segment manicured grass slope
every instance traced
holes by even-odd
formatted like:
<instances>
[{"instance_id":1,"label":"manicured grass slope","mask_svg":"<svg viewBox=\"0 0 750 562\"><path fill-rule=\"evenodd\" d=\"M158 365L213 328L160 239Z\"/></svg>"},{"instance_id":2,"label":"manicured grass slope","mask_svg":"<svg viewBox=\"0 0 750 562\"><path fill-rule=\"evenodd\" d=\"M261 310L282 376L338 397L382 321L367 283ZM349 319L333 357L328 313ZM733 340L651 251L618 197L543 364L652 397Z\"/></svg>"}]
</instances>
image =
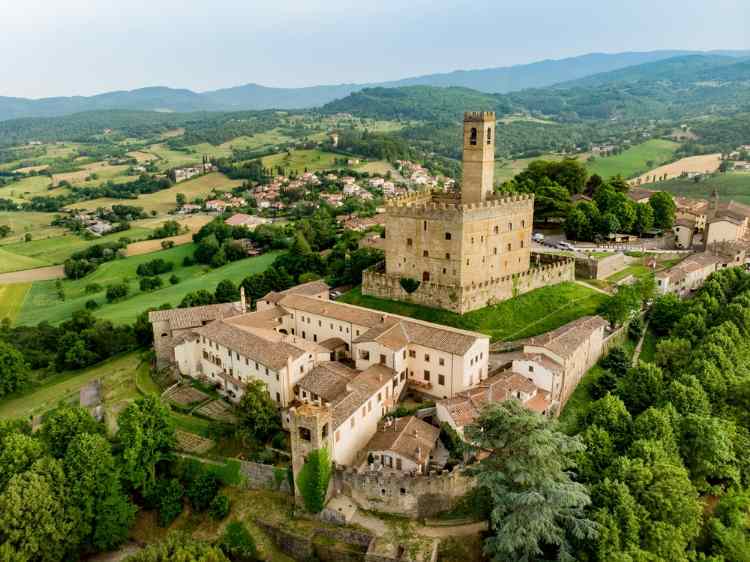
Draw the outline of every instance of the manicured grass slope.
<instances>
[{"instance_id":1,"label":"manicured grass slope","mask_svg":"<svg viewBox=\"0 0 750 562\"><path fill-rule=\"evenodd\" d=\"M262 161L264 166L275 170L277 166L282 166L287 172L294 171L301 175L306 169L309 171L314 171L333 168L336 167L335 159L342 156L333 153L323 152L319 150L293 150L289 155L285 152L263 158Z\"/></svg>"},{"instance_id":2,"label":"manicured grass slope","mask_svg":"<svg viewBox=\"0 0 750 562\"><path fill-rule=\"evenodd\" d=\"M90 298L95 300L102 306L93 313L99 317L121 323L132 323L139 313L150 307L157 307L166 303L177 305L188 293L202 289L213 291L218 283L226 278L238 283L248 275L266 270L278 254L270 253L232 263L214 270L201 265L182 267L182 257L191 254L195 246L191 244L159 252L118 260L104 264L93 274L81 280L63 282L66 298L65 302L59 299L54 281L43 281L34 283L17 319L18 324L35 324L45 321L56 324L68 319L74 311L82 309ZM161 275L165 285L162 289L146 293L140 292L138 285L139 281L135 272L138 265L159 257L176 264L174 272ZM130 296L124 300L110 304L105 299L106 284L120 281L127 277L130 288ZM94 294L85 294L85 286L92 283L102 284L103 290ZM181 279L177 285L170 285L169 278L174 273Z\"/></svg>"},{"instance_id":3,"label":"manicured grass slope","mask_svg":"<svg viewBox=\"0 0 750 562\"><path fill-rule=\"evenodd\" d=\"M672 159L680 144L672 141L660 139L653 139L632 147L615 156L603 157L596 157L593 162L588 160L587 167L590 174L597 174L606 179L619 174L626 178L642 174Z\"/></svg>"},{"instance_id":4,"label":"manicured grass slope","mask_svg":"<svg viewBox=\"0 0 750 562\"><path fill-rule=\"evenodd\" d=\"M383 311L488 334L494 340L512 340L528 337L549 331L584 315L594 314L608 297L598 292L574 283L562 283L562 284L541 288L504 302L462 315L412 304L385 300L363 295L359 287L342 296L341 301Z\"/></svg>"},{"instance_id":5,"label":"manicured grass slope","mask_svg":"<svg viewBox=\"0 0 750 562\"><path fill-rule=\"evenodd\" d=\"M49 226L56 213L30 212L22 212L0 211L0 225L6 225L11 228L12 232L5 238L0 239L0 245L5 245L17 242L22 241L26 233L31 233L33 238L37 240L54 236L59 236L65 233L65 229L58 227Z\"/></svg>"}]
</instances>

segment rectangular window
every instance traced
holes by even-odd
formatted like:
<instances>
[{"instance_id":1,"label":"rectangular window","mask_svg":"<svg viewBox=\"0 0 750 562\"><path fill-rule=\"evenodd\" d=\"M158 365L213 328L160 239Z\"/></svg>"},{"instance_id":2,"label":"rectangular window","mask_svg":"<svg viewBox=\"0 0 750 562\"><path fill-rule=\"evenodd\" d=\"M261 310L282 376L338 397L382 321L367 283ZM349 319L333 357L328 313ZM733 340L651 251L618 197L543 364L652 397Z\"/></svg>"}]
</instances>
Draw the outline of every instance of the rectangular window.
<instances>
[{"instance_id":1,"label":"rectangular window","mask_svg":"<svg viewBox=\"0 0 750 562\"><path fill-rule=\"evenodd\" d=\"M416 356L416 351L414 350L409 350L409 357L411 358L415 358Z\"/></svg>"},{"instance_id":2,"label":"rectangular window","mask_svg":"<svg viewBox=\"0 0 750 562\"><path fill-rule=\"evenodd\" d=\"M446 253L445 255L445 259L447 260L451 260L450 259L451 254L450 253Z\"/></svg>"},{"instance_id":3,"label":"rectangular window","mask_svg":"<svg viewBox=\"0 0 750 562\"><path fill-rule=\"evenodd\" d=\"M412 247L413 243L412 239L408 237L406 243L407 247Z\"/></svg>"},{"instance_id":4,"label":"rectangular window","mask_svg":"<svg viewBox=\"0 0 750 562\"><path fill-rule=\"evenodd\" d=\"M338 442L340 441L340 431L336 431L335 434L335 441Z\"/></svg>"},{"instance_id":5,"label":"rectangular window","mask_svg":"<svg viewBox=\"0 0 750 562\"><path fill-rule=\"evenodd\" d=\"M425 370L424 373L424 380L426 381L430 381L430 372L429 370Z\"/></svg>"},{"instance_id":6,"label":"rectangular window","mask_svg":"<svg viewBox=\"0 0 750 562\"><path fill-rule=\"evenodd\" d=\"M445 240L451 240L452 238L452 234L449 232L445 232Z\"/></svg>"},{"instance_id":7,"label":"rectangular window","mask_svg":"<svg viewBox=\"0 0 750 562\"><path fill-rule=\"evenodd\" d=\"M429 252L427 250L423 250L423 257L429 257Z\"/></svg>"},{"instance_id":8,"label":"rectangular window","mask_svg":"<svg viewBox=\"0 0 750 562\"><path fill-rule=\"evenodd\" d=\"M424 360L425 362L429 362L430 361L430 357L429 354L424 354Z\"/></svg>"},{"instance_id":9,"label":"rectangular window","mask_svg":"<svg viewBox=\"0 0 750 562\"><path fill-rule=\"evenodd\" d=\"M445 384L445 376L443 375L438 375L438 384L442 386L446 385Z\"/></svg>"},{"instance_id":10,"label":"rectangular window","mask_svg":"<svg viewBox=\"0 0 750 562\"><path fill-rule=\"evenodd\" d=\"M439 358L439 360L438 362L440 366L444 366L445 365L445 361L444 358Z\"/></svg>"},{"instance_id":11,"label":"rectangular window","mask_svg":"<svg viewBox=\"0 0 750 562\"><path fill-rule=\"evenodd\" d=\"M384 354L380 354L380 364L386 365L386 355Z\"/></svg>"}]
</instances>

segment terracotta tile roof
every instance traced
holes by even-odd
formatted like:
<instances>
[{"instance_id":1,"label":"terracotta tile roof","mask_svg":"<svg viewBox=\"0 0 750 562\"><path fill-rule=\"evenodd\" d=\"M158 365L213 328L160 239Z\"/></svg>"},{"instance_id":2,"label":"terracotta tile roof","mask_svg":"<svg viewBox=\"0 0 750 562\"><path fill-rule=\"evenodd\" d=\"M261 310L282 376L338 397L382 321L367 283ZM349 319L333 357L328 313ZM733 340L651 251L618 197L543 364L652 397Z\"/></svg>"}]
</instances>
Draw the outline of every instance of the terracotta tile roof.
<instances>
[{"instance_id":1,"label":"terracotta tile roof","mask_svg":"<svg viewBox=\"0 0 750 562\"><path fill-rule=\"evenodd\" d=\"M305 354L306 350L282 341L273 341L260 336L254 331L242 328L221 320L218 320L196 330L198 334L243 355L251 360L256 361L275 370L279 370L287 365L288 358L296 359Z\"/></svg>"},{"instance_id":2,"label":"terracotta tile roof","mask_svg":"<svg viewBox=\"0 0 750 562\"><path fill-rule=\"evenodd\" d=\"M239 327L254 327L266 329L274 329L278 327L281 319L287 314L285 310L278 306L274 306L264 310L232 317L225 319L228 323L234 324Z\"/></svg>"},{"instance_id":3,"label":"terracotta tile roof","mask_svg":"<svg viewBox=\"0 0 750 562\"><path fill-rule=\"evenodd\" d=\"M332 337L320 342L320 346L328 349L332 351L340 348L345 346L346 342L342 338L336 337Z\"/></svg>"},{"instance_id":4,"label":"terracotta tile roof","mask_svg":"<svg viewBox=\"0 0 750 562\"><path fill-rule=\"evenodd\" d=\"M506 371L487 379L475 387L462 392L452 398L438 401L447 411L458 427L464 427L473 423L478 419L484 407L492 403L501 402L512 398L515 392L520 391L526 394L534 395L528 402L534 399L535 395L540 392L533 382L521 375L510 371Z\"/></svg>"},{"instance_id":5,"label":"terracotta tile roof","mask_svg":"<svg viewBox=\"0 0 750 562\"><path fill-rule=\"evenodd\" d=\"M396 315L387 314L352 305L316 299L295 294L289 294L277 302L285 308L323 316L369 328L370 330L355 340L354 342L375 341L382 336L384 345L394 346L399 344L404 337L407 342L460 355L464 355L478 339L489 339L486 335L420 321ZM400 324L400 331L391 329Z\"/></svg>"},{"instance_id":6,"label":"terracotta tile roof","mask_svg":"<svg viewBox=\"0 0 750 562\"><path fill-rule=\"evenodd\" d=\"M322 363L314 368L301 379L298 383L298 387L320 397L323 401L332 403L343 394L346 393L346 389L347 385L357 372L352 369L350 374L341 373L339 369L331 368L329 363Z\"/></svg>"},{"instance_id":7,"label":"terracotta tile roof","mask_svg":"<svg viewBox=\"0 0 750 562\"><path fill-rule=\"evenodd\" d=\"M197 327L201 326L209 322L218 319L231 317L242 313L240 303L224 303L196 307L159 310L149 312L149 322L164 321L169 321L171 330Z\"/></svg>"},{"instance_id":8,"label":"terracotta tile roof","mask_svg":"<svg viewBox=\"0 0 750 562\"><path fill-rule=\"evenodd\" d=\"M607 321L603 318L599 316L586 316L564 325L557 329L538 336L531 337L526 340L525 345L531 345L546 348L562 358L565 359L571 356L580 345L595 331L607 326Z\"/></svg>"},{"instance_id":9,"label":"terracotta tile roof","mask_svg":"<svg viewBox=\"0 0 750 562\"><path fill-rule=\"evenodd\" d=\"M439 429L413 416L398 418L390 425L382 424L374 436L366 446L364 451L391 451L399 455L410 459L419 464L429 460L430 455L436 446L440 431Z\"/></svg>"},{"instance_id":10,"label":"terracotta tile roof","mask_svg":"<svg viewBox=\"0 0 750 562\"><path fill-rule=\"evenodd\" d=\"M643 199L647 199L656 192L655 191L641 188L630 188L625 195L633 201L637 202Z\"/></svg>"},{"instance_id":11,"label":"terracotta tile roof","mask_svg":"<svg viewBox=\"0 0 750 562\"><path fill-rule=\"evenodd\" d=\"M282 298L289 295L301 295L314 296L321 293L329 291L330 287L323 281L318 280L295 286L280 292L275 292L273 291L265 295L261 300L277 303Z\"/></svg>"},{"instance_id":12,"label":"terracotta tile roof","mask_svg":"<svg viewBox=\"0 0 750 562\"><path fill-rule=\"evenodd\" d=\"M268 222L268 220L257 216L240 213L236 213L231 217L225 220L224 223L231 226L256 226Z\"/></svg>"},{"instance_id":13,"label":"terracotta tile roof","mask_svg":"<svg viewBox=\"0 0 750 562\"><path fill-rule=\"evenodd\" d=\"M677 218L675 221L675 225L680 226L682 226L688 228L695 228L696 222L696 220L691 218L683 217L681 218Z\"/></svg>"}]
</instances>

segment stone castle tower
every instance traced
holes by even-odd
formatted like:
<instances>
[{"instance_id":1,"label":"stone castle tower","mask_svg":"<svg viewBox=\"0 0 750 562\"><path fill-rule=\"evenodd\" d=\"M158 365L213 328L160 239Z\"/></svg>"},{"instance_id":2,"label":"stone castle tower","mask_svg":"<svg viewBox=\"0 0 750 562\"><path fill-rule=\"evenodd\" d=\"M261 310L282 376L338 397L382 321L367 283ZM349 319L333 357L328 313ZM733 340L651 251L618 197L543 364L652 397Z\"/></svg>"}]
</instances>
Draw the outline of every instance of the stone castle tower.
<instances>
[{"instance_id":1,"label":"stone castle tower","mask_svg":"<svg viewBox=\"0 0 750 562\"><path fill-rule=\"evenodd\" d=\"M366 271L363 276L362 293L394 300L404 300L461 313L477 309L537 287L573 278L572 265L555 264L530 271L530 256L534 197L528 194L497 197L494 192L495 113L491 112L466 112L464 116L463 145L463 181L460 194L440 192L419 192L388 200L386 215L385 263ZM409 294L401 281L406 278L419 282L418 288Z\"/></svg>"},{"instance_id":2,"label":"stone castle tower","mask_svg":"<svg viewBox=\"0 0 750 562\"><path fill-rule=\"evenodd\" d=\"M495 143L495 112L467 112L464 116L463 147L463 175L461 197L461 202L466 204L483 202L492 197L493 191Z\"/></svg>"},{"instance_id":3,"label":"stone castle tower","mask_svg":"<svg viewBox=\"0 0 750 562\"><path fill-rule=\"evenodd\" d=\"M304 465L308 455L315 450L327 448L331 456L333 452L333 442L332 437L333 433L331 407L327 405L304 404L289 409L289 426L292 456L292 467L295 485L294 496L300 497L299 491L297 487L297 476Z\"/></svg>"}]
</instances>

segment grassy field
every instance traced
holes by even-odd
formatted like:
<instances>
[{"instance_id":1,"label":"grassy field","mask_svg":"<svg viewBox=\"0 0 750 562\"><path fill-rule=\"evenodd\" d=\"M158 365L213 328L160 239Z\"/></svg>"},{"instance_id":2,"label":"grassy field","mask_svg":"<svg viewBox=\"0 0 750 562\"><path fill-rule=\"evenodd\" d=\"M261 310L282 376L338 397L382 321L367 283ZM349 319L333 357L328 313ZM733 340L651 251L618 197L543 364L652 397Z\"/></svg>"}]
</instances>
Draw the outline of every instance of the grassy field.
<instances>
[{"instance_id":1,"label":"grassy field","mask_svg":"<svg viewBox=\"0 0 750 562\"><path fill-rule=\"evenodd\" d=\"M342 296L340 301L437 323L481 332L490 336L493 341L508 341L532 336L552 330L579 317L595 313L608 297L592 289L573 283L564 283L542 288L501 303L462 315L408 303L390 301L363 295L358 287Z\"/></svg>"},{"instance_id":2,"label":"grassy field","mask_svg":"<svg viewBox=\"0 0 750 562\"><path fill-rule=\"evenodd\" d=\"M67 189L60 189L50 190L48 189L51 184L50 178L46 176L31 176L12 183L6 186L0 188L0 198L5 198L13 200L17 202L28 200L35 196L55 195L67 193Z\"/></svg>"},{"instance_id":3,"label":"grassy field","mask_svg":"<svg viewBox=\"0 0 750 562\"><path fill-rule=\"evenodd\" d=\"M12 230L11 234L7 237L0 240L0 245L10 244L10 243L22 241L26 232L31 233L34 239L42 239L61 235L67 231L63 228L50 226L51 222L56 214L53 213L0 211L0 225L8 225Z\"/></svg>"},{"instance_id":4,"label":"grassy field","mask_svg":"<svg viewBox=\"0 0 750 562\"><path fill-rule=\"evenodd\" d=\"M61 264L73 253L99 243L116 241L123 236L135 240L147 238L153 229L143 228L132 228L126 231L114 233L89 240L68 232L60 236L51 237L44 239L34 239L29 242L18 242L0 247L0 251L6 251L17 256L29 258L36 260L36 265L31 265L25 268Z\"/></svg>"},{"instance_id":5,"label":"grassy field","mask_svg":"<svg viewBox=\"0 0 750 562\"><path fill-rule=\"evenodd\" d=\"M160 214L164 214L176 208L176 194L183 193L189 201L197 197L206 197L213 189L228 191L242 184L240 180L232 180L220 173L212 173L179 183L170 188L153 193L141 195L135 200L126 200L126 204L142 207L148 213L155 211ZM98 207L108 207L114 204L122 204L123 200L107 198L100 198L83 202L79 202L69 206L69 208L74 208L92 210Z\"/></svg>"},{"instance_id":6,"label":"grassy field","mask_svg":"<svg viewBox=\"0 0 750 562\"><path fill-rule=\"evenodd\" d=\"M55 375L46 380L43 385L22 396L0 401L0 418L22 418L40 414L54 407L60 402L74 398L83 386L96 379L102 379L119 376L132 376L140 362L137 353L130 353L106 361L87 369Z\"/></svg>"},{"instance_id":7,"label":"grassy field","mask_svg":"<svg viewBox=\"0 0 750 562\"><path fill-rule=\"evenodd\" d=\"M54 281L40 281L33 284L17 318L17 323L34 325L44 320L54 324L62 322L71 316L73 312L84 308L87 300L94 299L101 305L93 314L120 323L132 323L138 314L150 307L156 307L166 303L177 305L187 293L201 289L213 291L218 283L225 278L239 283L248 275L265 270L273 261L278 254L270 253L232 263L214 270L201 265L182 267L181 263L184 256L192 253L194 246L190 244L151 254L130 257L103 264L97 271L83 279L74 281L70 280L62 281L66 297L63 302L59 298ZM174 262L176 267L174 272L181 281L176 285L171 285L168 280L172 273L160 275L165 283L164 288L151 292L140 292L138 285L139 281L135 272L138 265L158 257ZM107 303L105 297L106 284L127 280L130 287L130 297L115 303ZM85 286L93 283L99 283L104 290L91 294L85 294Z\"/></svg>"},{"instance_id":8,"label":"grassy field","mask_svg":"<svg viewBox=\"0 0 750 562\"><path fill-rule=\"evenodd\" d=\"M0 247L0 273L5 273L30 269L38 267L42 267L49 264L48 262L38 259L18 254Z\"/></svg>"},{"instance_id":9,"label":"grassy field","mask_svg":"<svg viewBox=\"0 0 750 562\"><path fill-rule=\"evenodd\" d=\"M718 189L721 199L725 201L732 199L745 204L750 204L750 172L731 172L724 174L714 174L698 182L691 179L677 179L651 184L646 187L670 192L675 195L685 196L695 198L709 198L715 188Z\"/></svg>"},{"instance_id":10,"label":"grassy field","mask_svg":"<svg viewBox=\"0 0 750 562\"><path fill-rule=\"evenodd\" d=\"M18 284L0 285L0 320L8 318L13 324L28 292L31 287L31 283L16 283Z\"/></svg>"},{"instance_id":11,"label":"grassy field","mask_svg":"<svg viewBox=\"0 0 750 562\"><path fill-rule=\"evenodd\" d=\"M619 174L625 178L639 175L673 158L675 152L680 144L672 141L659 139L654 139L632 147L615 156L603 157L597 157L594 161L588 160L587 167L590 174L597 174L604 178L608 178Z\"/></svg>"},{"instance_id":12,"label":"grassy field","mask_svg":"<svg viewBox=\"0 0 750 562\"><path fill-rule=\"evenodd\" d=\"M281 166L288 172L295 171L301 175L306 169L309 171L317 171L336 167L335 159L342 156L332 153L325 152L318 150L294 150L289 153L285 152L269 156L262 159L263 165L275 171L277 166Z\"/></svg>"}]
</instances>

